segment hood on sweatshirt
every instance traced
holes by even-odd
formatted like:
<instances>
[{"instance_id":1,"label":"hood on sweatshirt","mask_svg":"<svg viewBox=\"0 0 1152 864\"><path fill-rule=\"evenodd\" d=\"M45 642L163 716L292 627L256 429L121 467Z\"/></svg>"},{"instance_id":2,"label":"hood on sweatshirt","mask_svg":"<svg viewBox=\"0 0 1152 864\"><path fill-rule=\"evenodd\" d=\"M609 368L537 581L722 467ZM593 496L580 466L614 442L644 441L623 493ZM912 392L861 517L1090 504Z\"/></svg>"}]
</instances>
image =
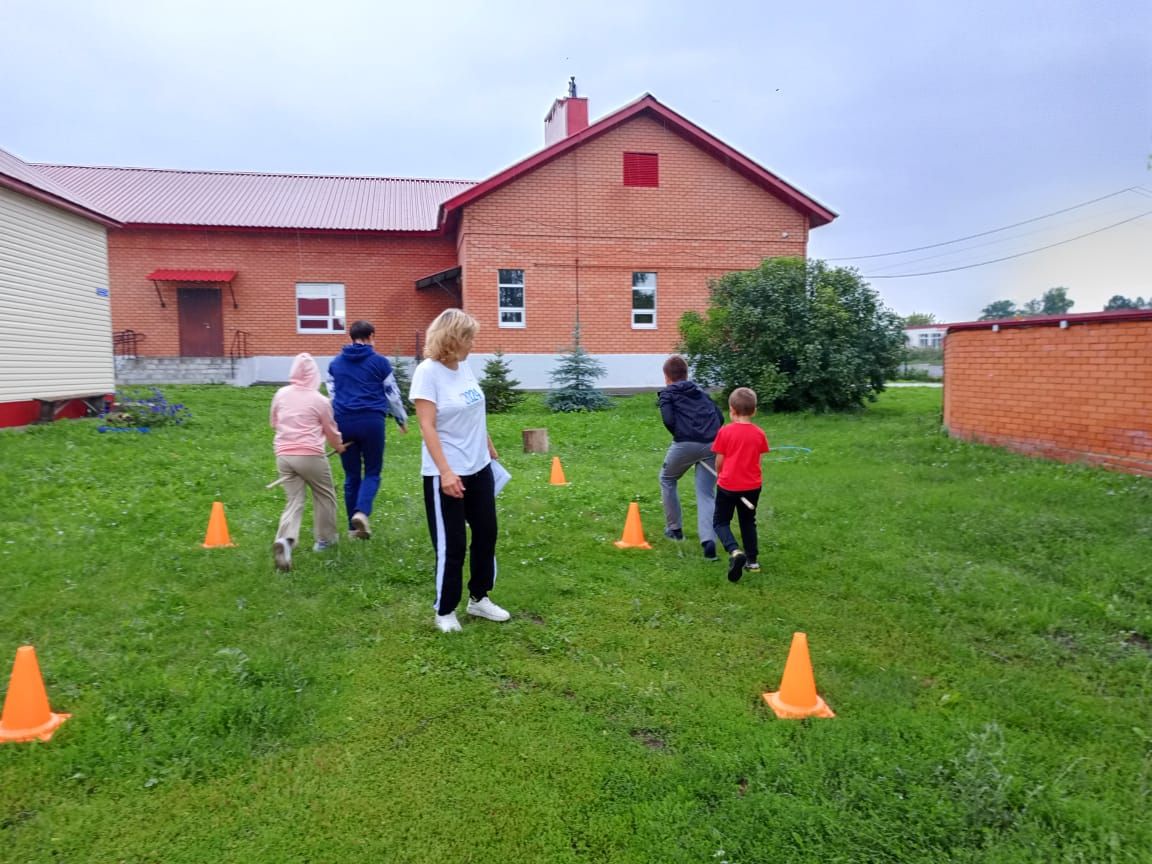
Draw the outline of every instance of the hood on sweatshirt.
<instances>
[{"instance_id":1,"label":"hood on sweatshirt","mask_svg":"<svg viewBox=\"0 0 1152 864\"><path fill-rule=\"evenodd\" d=\"M321 377L317 363L310 353L302 352L295 357L290 371L290 384L312 390L318 390L321 382Z\"/></svg>"},{"instance_id":2,"label":"hood on sweatshirt","mask_svg":"<svg viewBox=\"0 0 1152 864\"><path fill-rule=\"evenodd\" d=\"M351 343L343 346L342 351L342 357L346 360L352 362L362 362L368 358L377 355L372 345L357 343Z\"/></svg>"}]
</instances>

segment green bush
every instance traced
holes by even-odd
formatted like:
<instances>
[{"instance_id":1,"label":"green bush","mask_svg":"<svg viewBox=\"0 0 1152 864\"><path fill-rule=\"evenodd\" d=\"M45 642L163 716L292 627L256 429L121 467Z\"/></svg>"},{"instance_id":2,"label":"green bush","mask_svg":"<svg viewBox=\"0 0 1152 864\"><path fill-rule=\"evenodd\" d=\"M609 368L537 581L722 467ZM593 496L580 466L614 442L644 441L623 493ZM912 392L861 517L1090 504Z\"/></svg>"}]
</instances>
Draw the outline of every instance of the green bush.
<instances>
[{"instance_id":1,"label":"green bush","mask_svg":"<svg viewBox=\"0 0 1152 864\"><path fill-rule=\"evenodd\" d=\"M824 262L797 258L765 259L757 270L731 272L712 283L710 304L705 316L689 311L679 321L684 353L700 382L720 386L726 393L741 385L755 389L763 406L778 410L844 411L857 408L874 399L900 364L905 348L902 319L884 305L874 290L852 269L828 267Z\"/></svg>"}]
</instances>

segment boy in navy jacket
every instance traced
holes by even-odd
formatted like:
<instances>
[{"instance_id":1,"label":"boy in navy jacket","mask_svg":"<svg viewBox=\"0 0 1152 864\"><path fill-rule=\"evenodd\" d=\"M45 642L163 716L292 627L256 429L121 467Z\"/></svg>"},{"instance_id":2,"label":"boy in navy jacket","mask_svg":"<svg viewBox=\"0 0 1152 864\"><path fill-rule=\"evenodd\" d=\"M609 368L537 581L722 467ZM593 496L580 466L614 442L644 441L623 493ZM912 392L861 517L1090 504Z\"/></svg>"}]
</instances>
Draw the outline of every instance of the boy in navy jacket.
<instances>
[{"instance_id":1,"label":"boy in navy jacket","mask_svg":"<svg viewBox=\"0 0 1152 864\"><path fill-rule=\"evenodd\" d=\"M673 437L659 476L665 519L665 536L675 540L683 540L682 514L677 482L689 468L694 467L697 508L697 528L705 559L717 560L713 520L715 504L715 461L711 446L724 421L719 408L701 387L688 379L688 365L682 356L674 355L663 364L666 387L657 394L662 421Z\"/></svg>"}]
</instances>

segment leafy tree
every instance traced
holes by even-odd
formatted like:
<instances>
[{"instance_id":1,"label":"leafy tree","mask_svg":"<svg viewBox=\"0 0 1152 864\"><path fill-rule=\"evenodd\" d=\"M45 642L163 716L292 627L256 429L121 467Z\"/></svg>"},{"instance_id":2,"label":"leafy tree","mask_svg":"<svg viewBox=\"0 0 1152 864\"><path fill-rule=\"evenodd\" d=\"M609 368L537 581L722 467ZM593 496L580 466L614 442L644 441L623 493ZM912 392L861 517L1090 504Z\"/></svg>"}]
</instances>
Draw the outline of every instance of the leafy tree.
<instances>
[{"instance_id":1,"label":"leafy tree","mask_svg":"<svg viewBox=\"0 0 1152 864\"><path fill-rule=\"evenodd\" d=\"M520 386L520 381L511 378L512 371L501 350L497 350L494 356L485 363L484 376L479 383L485 395L488 413L506 413L525 400L527 395L516 389Z\"/></svg>"},{"instance_id":2,"label":"leafy tree","mask_svg":"<svg viewBox=\"0 0 1152 864\"><path fill-rule=\"evenodd\" d=\"M903 319L904 327L927 327L937 324L936 316L932 313L926 313L914 312Z\"/></svg>"},{"instance_id":3,"label":"leafy tree","mask_svg":"<svg viewBox=\"0 0 1152 864\"><path fill-rule=\"evenodd\" d=\"M1021 306L1019 312L1024 315L1029 316L1036 316L1044 314L1042 300L1033 298L1027 301Z\"/></svg>"},{"instance_id":4,"label":"leafy tree","mask_svg":"<svg viewBox=\"0 0 1152 864\"><path fill-rule=\"evenodd\" d=\"M411 416L414 412L414 405L409 398L409 393L411 386L410 376L407 361L403 360L398 356L394 356L391 361L393 372L397 387L399 388L402 400L406 410Z\"/></svg>"},{"instance_id":5,"label":"leafy tree","mask_svg":"<svg viewBox=\"0 0 1152 864\"><path fill-rule=\"evenodd\" d=\"M989 304L982 310L979 320L996 320L1013 318L1018 315L1018 311L1014 301L1008 300L1000 300Z\"/></svg>"},{"instance_id":6,"label":"leafy tree","mask_svg":"<svg viewBox=\"0 0 1152 864\"><path fill-rule=\"evenodd\" d=\"M1044 292L1041 299L1041 313L1047 315L1060 315L1068 313L1074 305L1074 301L1067 296L1069 290L1064 287L1054 287Z\"/></svg>"},{"instance_id":7,"label":"leafy tree","mask_svg":"<svg viewBox=\"0 0 1152 864\"><path fill-rule=\"evenodd\" d=\"M710 305L705 316L689 311L679 321L684 353L700 382L719 385L727 392L741 385L755 389L763 406L779 410L846 410L860 407L884 389L884 380L894 375L902 359L905 345L902 319L883 305L875 291L854 270L827 266L824 262L799 258L765 259L757 269L729 273L712 283Z\"/></svg>"},{"instance_id":8,"label":"leafy tree","mask_svg":"<svg viewBox=\"0 0 1152 864\"><path fill-rule=\"evenodd\" d=\"M592 385L605 374L605 367L586 352L580 344L580 327L578 322L573 330L573 345L570 351L562 357L550 376L552 387L545 400L548 407L555 412L599 411L613 407L611 400L600 390Z\"/></svg>"},{"instance_id":9,"label":"leafy tree","mask_svg":"<svg viewBox=\"0 0 1152 864\"><path fill-rule=\"evenodd\" d=\"M1142 297L1138 297L1134 299L1130 299L1121 295L1114 295L1106 304L1103 311L1132 310L1136 310L1152 308L1152 299L1147 301Z\"/></svg>"}]
</instances>

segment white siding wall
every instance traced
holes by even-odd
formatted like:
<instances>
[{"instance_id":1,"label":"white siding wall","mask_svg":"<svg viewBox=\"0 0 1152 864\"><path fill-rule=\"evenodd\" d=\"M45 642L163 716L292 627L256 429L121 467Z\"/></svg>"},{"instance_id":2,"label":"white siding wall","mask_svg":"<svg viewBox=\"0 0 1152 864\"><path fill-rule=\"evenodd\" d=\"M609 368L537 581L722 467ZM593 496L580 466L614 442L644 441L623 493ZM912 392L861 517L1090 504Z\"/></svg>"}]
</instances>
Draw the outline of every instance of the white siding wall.
<instances>
[{"instance_id":1,"label":"white siding wall","mask_svg":"<svg viewBox=\"0 0 1152 864\"><path fill-rule=\"evenodd\" d=\"M109 286L106 227L5 188L0 188L0 402L24 401L36 398L111 392L115 389L109 298L96 294Z\"/></svg>"}]
</instances>

